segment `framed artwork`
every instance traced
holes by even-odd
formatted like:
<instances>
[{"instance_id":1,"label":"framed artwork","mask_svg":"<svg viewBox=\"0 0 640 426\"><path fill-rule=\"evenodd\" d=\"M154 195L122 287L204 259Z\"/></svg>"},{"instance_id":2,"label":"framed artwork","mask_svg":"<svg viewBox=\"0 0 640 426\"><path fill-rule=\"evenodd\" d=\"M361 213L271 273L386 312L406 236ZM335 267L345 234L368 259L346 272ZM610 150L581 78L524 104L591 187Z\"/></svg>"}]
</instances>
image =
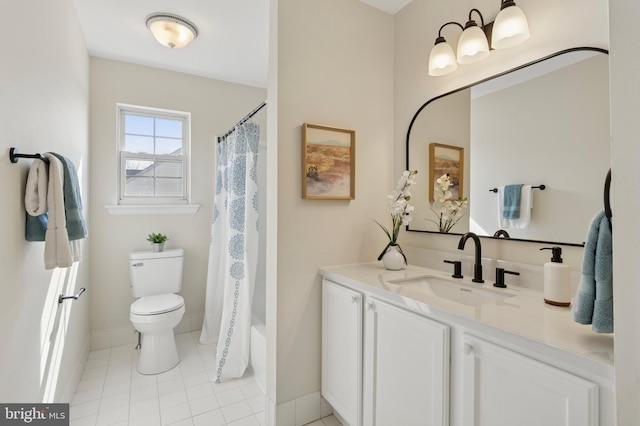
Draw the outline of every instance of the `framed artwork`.
<instances>
[{"instance_id":1,"label":"framed artwork","mask_svg":"<svg viewBox=\"0 0 640 426\"><path fill-rule=\"evenodd\" d=\"M452 194L452 199L456 200L463 197L464 148L436 143L430 143L429 148L429 201L434 201L434 192L436 185L436 181L444 174L449 174L449 178L452 184L448 189Z\"/></svg>"},{"instance_id":2,"label":"framed artwork","mask_svg":"<svg viewBox=\"0 0 640 426\"><path fill-rule=\"evenodd\" d=\"M302 199L341 200L351 200L355 198L355 131L333 127L304 123L302 127L302 152L303 156L302 167Z\"/></svg>"}]
</instances>

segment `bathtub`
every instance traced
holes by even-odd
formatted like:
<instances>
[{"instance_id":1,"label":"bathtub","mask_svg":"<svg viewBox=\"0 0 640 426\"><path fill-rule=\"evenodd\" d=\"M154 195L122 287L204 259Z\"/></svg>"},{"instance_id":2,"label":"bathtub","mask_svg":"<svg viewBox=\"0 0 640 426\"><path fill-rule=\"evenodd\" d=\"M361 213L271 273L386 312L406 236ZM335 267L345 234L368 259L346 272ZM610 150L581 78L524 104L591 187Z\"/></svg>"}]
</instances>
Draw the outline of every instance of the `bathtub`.
<instances>
[{"instance_id":1,"label":"bathtub","mask_svg":"<svg viewBox=\"0 0 640 426\"><path fill-rule=\"evenodd\" d=\"M255 315L253 315L251 329L250 364L252 371L253 369L254 376L264 392L266 393L266 330L265 325L262 319Z\"/></svg>"}]
</instances>

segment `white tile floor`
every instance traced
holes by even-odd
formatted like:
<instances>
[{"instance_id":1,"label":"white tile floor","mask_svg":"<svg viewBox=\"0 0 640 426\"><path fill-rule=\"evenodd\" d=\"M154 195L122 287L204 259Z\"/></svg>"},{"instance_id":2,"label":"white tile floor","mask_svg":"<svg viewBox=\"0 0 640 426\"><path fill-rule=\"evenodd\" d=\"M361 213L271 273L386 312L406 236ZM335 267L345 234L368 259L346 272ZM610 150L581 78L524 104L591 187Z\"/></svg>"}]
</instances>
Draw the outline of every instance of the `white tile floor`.
<instances>
[{"instance_id":1,"label":"white tile floor","mask_svg":"<svg viewBox=\"0 0 640 426\"><path fill-rule=\"evenodd\" d=\"M260 426L265 424L264 416L265 400L263 391L249 371L242 379L230 380L216 385L212 380L215 375L215 345L199 345L198 340L200 332L177 334L176 340L181 361L178 366L167 372L157 375L146 376L138 373L135 368L137 353L132 345L123 346L91 352L70 408L71 426L163 426L167 425L182 426ZM341 426L333 415L309 424L313 426Z\"/></svg>"}]
</instances>

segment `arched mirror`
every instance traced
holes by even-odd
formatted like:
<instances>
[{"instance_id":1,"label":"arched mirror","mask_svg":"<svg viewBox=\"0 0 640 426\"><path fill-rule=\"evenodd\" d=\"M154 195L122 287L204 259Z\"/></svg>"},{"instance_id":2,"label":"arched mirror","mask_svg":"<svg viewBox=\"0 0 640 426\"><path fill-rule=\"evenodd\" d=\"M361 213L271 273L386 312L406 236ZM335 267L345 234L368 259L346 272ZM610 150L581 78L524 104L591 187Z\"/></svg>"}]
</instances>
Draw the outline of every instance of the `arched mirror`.
<instances>
[{"instance_id":1,"label":"arched mirror","mask_svg":"<svg viewBox=\"0 0 640 426\"><path fill-rule=\"evenodd\" d=\"M576 48L563 51L521 67L428 100L415 114L407 133L407 169L418 170L419 181L411 195L415 210L408 231L439 232L436 214L431 210L430 193L434 179L447 168L442 166L443 162L452 166L468 203L465 216L448 232L456 234L472 231L482 236L490 236L503 227L511 239L572 245L583 245L591 219L603 208L603 183L610 166L610 139L608 51L596 48ZM525 227L504 228L499 218L499 194L494 189L509 184L544 185L544 189L532 189L532 203L529 220Z\"/></svg>"}]
</instances>

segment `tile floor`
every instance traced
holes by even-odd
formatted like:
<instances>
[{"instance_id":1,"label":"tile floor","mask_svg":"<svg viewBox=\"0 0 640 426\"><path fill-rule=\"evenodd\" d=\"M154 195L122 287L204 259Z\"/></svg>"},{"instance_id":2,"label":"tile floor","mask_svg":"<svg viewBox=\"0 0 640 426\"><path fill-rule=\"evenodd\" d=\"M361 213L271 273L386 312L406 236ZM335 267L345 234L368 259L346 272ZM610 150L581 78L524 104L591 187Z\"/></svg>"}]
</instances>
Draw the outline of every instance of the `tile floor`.
<instances>
[{"instance_id":1,"label":"tile floor","mask_svg":"<svg viewBox=\"0 0 640 426\"><path fill-rule=\"evenodd\" d=\"M147 376L139 374L135 368L137 353L132 345L123 346L91 352L70 408L70 426L163 426L167 425L182 426L264 426L265 397L262 389L250 371L242 378L217 384L210 379L215 375L215 345L202 345L198 343L200 332L177 334L176 341L181 361L178 366L167 372L157 375ZM340 426L339 422L333 415L309 424L312 426Z\"/></svg>"}]
</instances>

